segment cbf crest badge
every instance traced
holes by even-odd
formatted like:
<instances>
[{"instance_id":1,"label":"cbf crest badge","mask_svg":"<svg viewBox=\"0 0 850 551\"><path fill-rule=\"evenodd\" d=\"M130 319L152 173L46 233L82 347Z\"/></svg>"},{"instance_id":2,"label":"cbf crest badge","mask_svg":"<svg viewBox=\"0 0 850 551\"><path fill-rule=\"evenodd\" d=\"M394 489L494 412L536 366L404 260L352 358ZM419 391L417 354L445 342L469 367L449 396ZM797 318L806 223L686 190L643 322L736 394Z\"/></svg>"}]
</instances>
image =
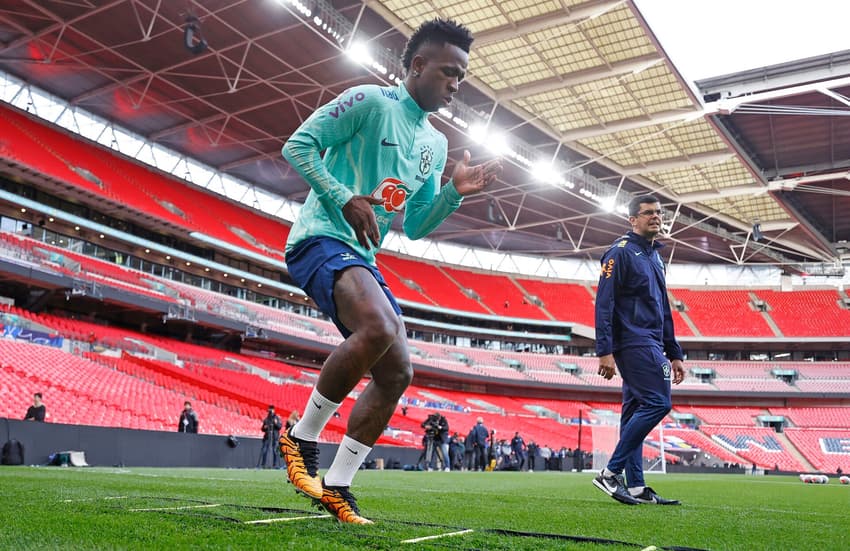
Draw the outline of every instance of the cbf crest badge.
<instances>
[{"instance_id":1,"label":"cbf crest badge","mask_svg":"<svg viewBox=\"0 0 850 551\"><path fill-rule=\"evenodd\" d=\"M423 146L421 149L419 171L424 176L430 172L432 164L433 158L433 149L429 146Z\"/></svg>"},{"instance_id":2,"label":"cbf crest badge","mask_svg":"<svg viewBox=\"0 0 850 551\"><path fill-rule=\"evenodd\" d=\"M663 373L664 379L671 379L671 372L672 370L670 362L665 362L661 365Z\"/></svg>"}]
</instances>

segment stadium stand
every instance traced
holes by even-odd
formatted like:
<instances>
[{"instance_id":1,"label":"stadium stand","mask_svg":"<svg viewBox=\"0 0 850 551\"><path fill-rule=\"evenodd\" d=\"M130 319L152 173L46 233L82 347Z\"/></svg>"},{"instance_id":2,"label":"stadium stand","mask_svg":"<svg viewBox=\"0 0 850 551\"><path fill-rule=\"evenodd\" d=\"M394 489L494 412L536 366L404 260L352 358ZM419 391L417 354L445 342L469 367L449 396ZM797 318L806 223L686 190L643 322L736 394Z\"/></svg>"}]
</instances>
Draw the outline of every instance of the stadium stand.
<instances>
[{"instance_id":1,"label":"stadium stand","mask_svg":"<svg viewBox=\"0 0 850 551\"><path fill-rule=\"evenodd\" d=\"M590 327L594 326L594 295L587 286L580 284L529 279L525 278L516 278L517 283L526 291L528 295L536 296L541 300L543 308L557 319L562 321L579 323Z\"/></svg>"},{"instance_id":2,"label":"stadium stand","mask_svg":"<svg viewBox=\"0 0 850 551\"><path fill-rule=\"evenodd\" d=\"M23 164L33 170L53 177L65 183L78 187L119 205L189 230L208 234L230 244L283 260L283 248L289 229L284 223L270 219L258 212L149 168L138 165L133 161L101 146L70 135L65 130L45 124L11 107L1 105L0 116L11 135L30 137L29 141L25 139L7 141L0 152L3 157Z\"/></svg>"},{"instance_id":3,"label":"stadium stand","mask_svg":"<svg viewBox=\"0 0 850 551\"><path fill-rule=\"evenodd\" d=\"M45 146L43 142L26 130L31 127L36 131L46 128L43 124L36 123L18 110L4 105L0 105L0 132L5 136L15 136L13 143L4 142L0 152L4 158L26 167L37 174L47 176L77 187L102 195L105 191L95 182L82 177L79 173L74 171L58 153Z\"/></svg>"},{"instance_id":4,"label":"stadium stand","mask_svg":"<svg viewBox=\"0 0 850 551\"><path fill-rule=\"evenodd\" d=\"M705 434L698 430L693 430L677 428L664 428L665 437L676 437L680 438L695 448L712 455L725 463L734 464L745 464L745 460L741 457L720 445ZM702 460L697 460L696 464L698 465Z\"/></svg>"},{"instance_id":5,"label":"stadium stand","mask_svg":"<svg viewBox=\"0 0 850 551\"><path fill-rule=\"evenodd\" d=\"M523 401L523 410L538 411L542 410L553 412L565 419L578 419L580 411L585 420L591 407L584 402L569 400L552 400L528 399Z\"/></svg>"},{"instance_id":6,"label":"stadium stand","mask_svg":"<svg viewBox=\"0 0 850 551\"><path fill-rule=\"evenodd\" d=\"M820 472L833 474L840 468L845 474L850 467L850 430L826 430L788 429L784 432L788 438L806 459Z\"/></svg>"},{"instance_id":7,"label":"stadium stand","mask_svg":"<svg viewBox=\"0 0 850 551\"><path fill-rule=\"evenodd\" d=\"M166 409L188 397L203 402L210 430L239 434L238 429L253 434L253 425L241 425L232 419L233 414L254 420L266 402L277 403L282 411L298 408L305 398L309 387L291 384L277 385L245 371L254 367L295 381L303 371L276 361L229 353L171 340L44 314L34 314L12 306L7 311L56 329L60 333L84 342L94 332L97 336L96 344L149 354L156 348L172 351L186 367L180 368L170 363L126 357L118 359L95 354L87 354L93 361L85 362L89 366L107 366L160 388L175 392ZM417 412L425 416L431 407L448 408L450 421L462 433L474 424L474 419L480 414L499 435L520 430L526 439L571 447L577 444L573 436L574 425L563 425L553 419L536 416L540 411L527 406L534 405L556 412L563 418L574 419L580 409L586 419L593 418L592 409L620 410L618 403L530 400L444 390L432 390L410 387L407 397L420 393L405 417L398 411L390 423L391 428L380 442L415 446L418 432ZM798 468L793 456L778 455L772 439L757 439L770 434L770 429L755 428L755 417L764 414L784 415L796 425L805 427L832 426L845 418L842 408L801 410L795 418L796 408L778 409L677 406L676 412L695 414L705 425L705 432L724 442L727 449L744 441L751 450L725 456L702 440L698 430L672 433L724 460L753 460L763 467ZM169 428L170 415L144 409L144 402L137 402L126 418L129 428ZM70 418L76 422L124 426L123 418L100 411L81 410ZM501 356L528 360L528 354L475 350L466 357L485 365ZM455 347L417 342L413 345L442 362L449 362ZM6 366L1 392L9 396L29 374L17 372ZM582 381L588 378L594 363L594 358L559 356L559 361L571 361L581 368ZM748 363L717 365L719 372L754 375L755 371ZM330 426L328 441L337 441L345 431L341 420ZM17 399L9 399L10 408L25 406L28 393L16 391ZM750 440L718 431L745 426L743 435L756 439L754 445ZM65 389L47 385L53 394L66 402ZM69 418L68 410L61 408L56 421ZM350 399L340 410L343 416L350 413ZM470 373L482 374L482 370L467 366ZM518 376L523 375L512 368L504 367ZM833 421L818 421L821 415ZM760 369L766 364L754 363Z\"/></svg>"},{"instance_id":8,"label":"stadium stand","mask_svg":"<svg viewBox=\"0 0 850 551\"><path fill-rule=\"evenodd\" d=\"M256 417L250 417L227 407L228 404L204 400L174 387L154 384L138 377L133 377L95 362L44 346L0 340L1 373L4 380L0 410L3 416L16 417L21 416L21 397L28 399L34 391L44 392L47 400L51 422L157 430L175 430L177 418L185 400L192 400L202 420L202 432L223 434L256 435Z\"/></svg>"},{"instance_id":9,"label":"stadium stand","mask_svg":"<svg viewBox=\"0 0 850 551\"><path fill-rule=\"evenodd\" d=\"M487 314L493 314L478 301L464 293L441 269L426 262L422 262L385 254L381 259L380 266L385 267L399 278L415 283L431 301L441 307L468 312Z\"/></svg>"},{"instance_id":10,"label":"stadium stand","mask_svg":"<svg viewBox=\"0 0 850 551\"><path fill-rule=\"evenodd\" d=\"M753 310L750 305L749 291L731 290L722 290L700 291L678 288L670 289L671 296L685 304L688 316L703 336L751 337L774 337L775 335L760 313Z\"/></svg>"},{"instance_id":11,"label":"stadium stand","mask_svg":"<svg viewBox=\"0 0 850 551\"><path fill-rule=\"evenodd\" d=\"M713 384L719 391L752 392L794 392L800 390L778 379L760 379L754 378L734 379L730 378L728 379L716 379Z\"/></svg>"},{"instance_id":12,"label":"stadium stand","mask_svg":"<svg viewBox=\"0 0 850 551\"><path fill-rule=\"evenodd\" d=\"M476 293L484 304L495 313L501 316L534 319L550 319L547 315L531 301L529 297L516 285L511 277L503 275L474 272L454 268L444 267L443 271L462 288L470 289Z\"/></svg>"},{"instance_id":13,"label":"stadium stand","mask_svg":"<svg viewBox=\"0 0 850 551\"><path fill-rule=\"evenodd\" d=\"M217 434L256 434L256 419L267 401L276 403L281 411L302 406L307 387L298 383L315 378L315 372L270 359L230 353L163 338L10 307L4 310L50 328L72 341L71 354L48 348L49 365L42 365L12 341L0 350L0 395L7 415L18 416L28 403L33 382L50 391L54 421L168 430L187 396L197 403L204 426ZM162 223L201 233L232 245L281 260L288 225L143 166L109 150L50 127L13 108L0 105L0 133L17 136L0 147L0 157L114 205L126 207ZM733 408L677 405L675 411L697 415L705 431L674 429L670 433L728 462L757 461L762 467L803 468L797 450L819 469L841 466L848 418L841 407L805 407ZM410 302L473 313L504 315L506 300L511 317L560 320L593 327L593 285L477 272L382 254L378 262L397 296ZM672 299L684 302L686 311L673 313L678 336L694 336L687 318L702 337L776 337L765 317L770 318L785 337L841 337L850 335L850 316L836 290L772 291L673 289ZM1 231L0 244L4 256L25 259L61 274L170 303L177 303L318 342L337 344L341 339L330 322L276 309L132 270L121 265ZM480 414L500 438L520 429L526 439L575 447L575 426L550 417L594 419L593 408L619 412L619 403L520 399L495 395L411 387L406 397L410 406L407 417L399 410L390 422L392 429L378 442L415 446L421 420L432 406L447 411L454 428L463 434ZM598 377L595 358L486 350L415 341L410 344L416 362L461 374L521 384L529 382L616 389L622 382ZM699 389L722 395L726 392L770 393L791 397L802 392L825 394L850 393L850 362L698 362L717 374L709 384L690 377L676 390ZM782 415L790 422L786 438L754 425L756 415ZM330 442L340 439L353 400L346 400L326 434ZM796 370L798 378L790 383L772 377L772 369ZM158 349L174 355L174 362L151 359ZM768 313L756 312L751 300L764 300ZM442 401L427 400L426 395L442 395ZM146 399L120 399L131 393Z\"/></svg>"},{"instance_id":14,"label":"stadium stand","mask_svg":"<svg viewBox=\"0 0 850 551\"><path fill-rule=\"evenodd\" d=\"M686 369L686 377L680 384L673 387L673 394L675 395L682 391L691 390L697 390L701 391L712 390L717 390L715 386L711 383L689 375Z\"/></svg>"},{"instance_id":15,"label":"stadium stand","mask_svg":"<svg viewBox=\"0 0 850 551\"><path fill-rule=\"evenodd\" d=\"M753 292L770 306L770 315L786 337L809 337L850 336L850 310L840 307L840 296L834 288L829 290L799 290L792 292L761 290Z\"/></svg>"},{"instance_id":16,"label":"stadium stand","mask_svg":"<svg viewBox=\"0 0 850 551\"><path fill-rule=\"evenodd\" d=\"M780 440L780 435L769 428L760 428L754 427L744 428L721 427L704 425L701 429L720 445L762 468L771 469L778 466L780 470L802 472L806 472L806 468L789 450Z\"/></svg>"},{"instance_id":17,"label":"stadium stand","mask_svg":"<svg viewBox=\"0 0 850 551\"><path fill-rule=\"evenodd\" d=\"M14 417L26 410L26 401L37 388L49 398L52 422L171 431L185 399L192 401L202 421L202 432L210 434L257 436L257 420L261 419L267 403L276 404L281 412L300 408L309 394L310 387L291 383L276 384L250 374L193 364L180 368L171 363L125 355L119 358L94 354L81 358L54 348L26 343L0 341L1 372L0 397L6 403L0 409L0 415ZM347 399L339 410L343 418L331 420L322 441L338 443L345 431L344 416L350 412L354 400ZM378 443L401 445L410 444L409 440L398 440L390 436L382 436Z\"/></svg>"},{"instance_id":18,"label":"stadium stand","mask_svg":"<svg viewBox=\"0 0 850 551\"><path fill-rule=\"evenodd\" d=\"M552 383L560 385L583 385L588 384L584 380L579 378L572 374L563 372L530 370L525 372L526 376L537 381L545 383Z\"/></svg>"},{"instance_id":19,"label":"stadium stand","mask_svg":"<svg viewBox=\"0 0 850 551\"><path fill-rule=\"evenodd\" d=\"M6 243L43 258L45 263L67 270L63 265L75 265L76 271L70 272L79 277L84 276L103 285L109 285L169 302L182 301L228 318L245 320L283 332L300 334L311 339L336 344L340 338L335 328L325 320L312 319L168 280L157 278L101 260L91 258L2 231L0 238ZM596 375L593 359L525 353L495 352L478 349L454 350L449 354L435 352L446 347L417 343L418 349L428 352L419 359L429 365L463 373L496 376L503 379L530 380L568 384L586 384L615 387L619 384L616 380L608 381ZM806 374L828 377L833 373L841 373L844 365L813 366L804 362L700 362L689 367L711 366L718 377L709 385L690 378L679 389L691 388L743 392L839 392L849 385L837 375L831 380L809 380ZM798 370L802 378L791 385L770 376L769 371L776 368ZM573 375L563 373L558 364L574 364L582 367ZM513 367L508 363L509 359L515 361Z\"/></svg>"},{"instance_id":20,"label":"stadium stand","mask_svg":"<svg viewBox=\"0 0 850 551\"><path fill-rule=\"evenodd\" d=\"M693 414L703 423L711 425L734 426L742 426L751 427L755 426L755 417L766 414L766 410L760 408L740 407L720 407L698 406L690 406L678 405L674 403L674 411L681 413L686 413Z\"/></svg>"},{"instance_id":21,"label":"stadium stand","mask_svg":"<svg viewBox=\"0 0 850 551\"><path fill-rule=\"evenodd\" d=\"M801 377L808 379L828 379L832 380L845 378L850 371L850 362L820 362L816 363L808 362L782 362L775 365L776 368L790 370L796 370Z\"/></svg>"},{"instance_id":22,"label":"stadium stand","mask_svg":"<svg viewBox=\"0 0 850 551\"><path fill-rule=\"evenodd\" d=\"M850 407L770 407L769 411L771 415L783 416L796 427L809 428L821 427L826 428L837 428L850 429Z\"/></svg>"},{"instance_id":23,"label":"stadium stand","mask_svg":"<svg viewBox=\"0 0 850 551\"><path fill-rule=\"evenodd\" d=\"M175 302L174 293L170 295L166 291L168 285L158 282L149 275L108 262L96 259L58 247L6 232L0 232L0 237L6 244L19 249L32 258L39 259L45 264L73 277L84 278L102 285L106 285L169 302Z\"/></svg>"},{"instance_id":24,"label":"stadium stand","mask_svg":"<svg viewBox=\"0 0 850 551\"><path fill-rule=\"evenodd\" d=\"M846 378L841 379L829 380L799 380L795 382L795 387L801 392L825 394L835 394L845 396L850 395L850 381Z\"/></svg>"},{"instance_id":25,"label":"stadium stand","mask_svg":"<svg viewBox=\"0 0 850 551\"><path fill-rule=\"evenodd\" d=\"M114 329L107 326L46 314L38 314L13 306L0 306L0 307L0 312L4 312L27 319L56 331L56 333L72 340L77 341L78 345L93 345L97 344L107 347L130 352L151 353L151 344L146 335L131 332L121 329ZM86 351L81 348L79 352Z\"/></svg>"},{"instance_id":26,"label":"stadium stand","mask_svg":"<svg viewBox=\"0 0 850 551\"><path fill-rule=\"evenodd\" d=\"M715 371L717 378L740 379L763 379L769 377L769 371L772 366L761 362L742 362L719 361L715 362L710 362L710 367ZM703 363L693 362L689 362L689 369L704 367Z\"/></svg>"},{"instance_id":27,"label":"stadium stand","mask_svg":"<svg viewBox=\"0 0 850 551\"><path fill-rule=\"evenodd\" d=\"M675 333L677 337L687 337L694 336L694 333L690 327L685 321L682 315L678 310L672 309L672 314L673 322Z\"/></svg>"},{"instance_id":28,"label":"stadium stand","mask_svg":"<svg viewBox=\"0 0 850 551\"><path fill-rule=\"evenodd\" d=\"M387 266L384 260L388 255L380 253L377 257L377 263L385 280L396 298L422 304L436 306L436 303L425 294L414 288L416 284L397 275L395 271Z\"/></svg>"}]
</instances>

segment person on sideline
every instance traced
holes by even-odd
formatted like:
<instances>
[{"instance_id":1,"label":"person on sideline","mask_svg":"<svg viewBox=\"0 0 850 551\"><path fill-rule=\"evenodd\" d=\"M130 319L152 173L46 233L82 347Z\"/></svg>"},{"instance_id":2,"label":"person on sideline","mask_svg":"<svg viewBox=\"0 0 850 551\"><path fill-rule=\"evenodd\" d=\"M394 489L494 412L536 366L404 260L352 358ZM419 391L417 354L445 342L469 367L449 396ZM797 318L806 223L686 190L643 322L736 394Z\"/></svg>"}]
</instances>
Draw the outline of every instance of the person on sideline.
<instances>
[{"instance_id":1,"label":"person on sideline","mask_svg":"<svg viewBox=\"0 0 850 551\"><path fill-rule=\"evenodd\" d=\"M35 393L33 397L33 406L29 407L24 418L25 421L29 421L44 422L46 417L46 408L42 401L42 393Z\"/></svg>"},{"instance_id":2,"label":"person on sideline","mask_svg":"<svg viewBox=\"0 0 850 551\"><path fill-rule=\"evenodd\" d=\"M644 483L642 444L647 435L671 411L671 381L677 385L684 379L683 352L675 337L671 311L666 288L664 264L658 252L663 245L655 240L661 229L663 211L657 198L650 195L634 197L629 204L629 221L633 229L617 240L603 255L595 307L596 345L599 375L610 380L618 367L623 381L620 438L606 468L592 481L594 485L617 501L627 504L651 503L665 505L680 504L677 500L664 499Z\"/></svg>"},{"instance_id":3,"label":"person on sideline","mask_svg":"<svg viewBox=\"0 0 850 551\"><path fill-rule=\"evenodd\" d=\"M478 417L475 424L470 431L467 440L468 445L472 450L472 463L470 470L475 470L484 471L488 461L488 447L489 431L483 423L483 417ZM491 445L495 443L491 442Z\"/></svg>"},{"instance_id":4,"label":"person on sideline","mask_svg":"<svg viewBox=\"0 0 850 551\"><path fill-rule=\"evenodd\" d=\"M413 374L401 310L376 265L375 256L396 215L404 210L403 230L410 240L425 237L459 207L464 197L480 192L495 179L501 167L497 159L472 167L468 150L454 167L451 179L441 187L441 177L447 160L447 140L428 120L431 113L449 105L467 71L469 48L473 39L468 29L452 21L435 19L420 26L407 41L402 60L406 78L397 86L360 85L345 91L336 99L316 110L292 135L283 148L283 156L312 188L290 233L286 248L286 261L291 277L333 321L345 339L325 362L298 424L280 436L280 452L287 465L287 476L297 491L313 498L342 522L367 524L349 488L356 473L389 420ZM318 441L321 431L347 395L368 371L373 376L350 412L346 431L332 464L322 480L318 477Z\"/></svg>"},{"instance_id":5,"label":"person on sideline","mask_svg":"<svg viewBox=\"0 0 850 551\"><path fill-rule=\"evenodd\" d=\"M184 404L184 408L179 418L177 432L198 434L199 422L196 412L192 408L191 402L187 401Z\"/></svg>"},{"instance_id":6,"label":"person on sideline","mask_svg":"<svg viewBox=\"0 0 850 551\"><path fill-rule=\"evenodd\" d=\"M279 438L280 431L282 427L282 422L279 416L275 413L275 409L274 405L268 405L267 416L263 419L261 427L263 434L260 457L258 459L257 468L266 468L269 451L272 451L272 467L277 469L279 460L278 455L274 452L274 448Z\"/></svg>"},{"instance_id":7,"label":"person on sideline","mask_svg":"<svg viewBox=\"0 0 850 551\"><path fill-rule=\"evenodd\" d=\"M297 423L300 418L300 414L299 414L298 410L292 410L289 416L285 422L285 430L287 431L291 428Z\"/></svg>"}]
</instances>

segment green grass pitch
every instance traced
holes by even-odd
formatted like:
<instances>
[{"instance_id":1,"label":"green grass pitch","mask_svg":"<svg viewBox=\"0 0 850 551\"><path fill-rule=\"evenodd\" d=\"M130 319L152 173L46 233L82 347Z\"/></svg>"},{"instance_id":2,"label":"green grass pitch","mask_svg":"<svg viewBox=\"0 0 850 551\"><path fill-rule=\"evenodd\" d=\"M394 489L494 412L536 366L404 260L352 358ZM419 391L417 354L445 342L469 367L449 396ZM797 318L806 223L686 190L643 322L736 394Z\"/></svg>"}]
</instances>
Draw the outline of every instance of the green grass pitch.
<instances>
[{"instance_id":1,"label":"green grass pitch","mask_svg":"<svg viewBox=\"0 0 850 551\"><path fill-rule=\"evenodd\" d=\"M281 471L201 469L1 467L0 476L0 549L283 549L328 551L338 549L479 549L530 550L553 549L602 550L685 547L702 549L825 550L850 548L847 521L850 488L833 479L828 485L804 485L795 477L756 477L721 475L654 475L647 480L661 495L683 499L681 507L619 505L590 484L593 473L492 473L361 471L352 487L364 515L376 521L373 526L347 526L320 515L308 499L295 495ZM564 539L562 535L616 541L620 544Z\"/></svg>"}]
</instances>

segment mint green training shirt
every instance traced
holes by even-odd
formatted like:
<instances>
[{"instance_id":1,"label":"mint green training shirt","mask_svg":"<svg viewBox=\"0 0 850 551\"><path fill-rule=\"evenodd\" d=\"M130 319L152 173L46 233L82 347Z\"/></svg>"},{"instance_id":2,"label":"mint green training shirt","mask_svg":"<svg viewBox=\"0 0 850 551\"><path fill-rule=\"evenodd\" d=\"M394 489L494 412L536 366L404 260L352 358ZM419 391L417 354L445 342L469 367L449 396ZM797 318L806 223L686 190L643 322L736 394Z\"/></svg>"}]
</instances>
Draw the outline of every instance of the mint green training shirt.
<instances>
[{"instance_id":1,"label":"mint green training shirt","mask_svg":"<svg viewBox=\"0 0 850 551\"><path fill-rule=\"evenodd\" d=\"M382 242L395 216L404 209L403 229L407 237L414 240L424 237L439 226L445 218L460 206L462 198L451 182L439 188L447 156L447 139L428 122L429 113L421 109L403 85L395 87L361 85L345 91L336 99L316 110L291 136L282 149L283 156L308 183L311 190L289 235L286 247L287 253L304 239L316 236L332 237L348 244L374 266L377 248L366 249L359 244L352 228L343 217L342 208L355 195L369 195L384 200L383 204L373 206ZM319 154L326 149L324 160Z\"/></svg>"}]
</instances>

